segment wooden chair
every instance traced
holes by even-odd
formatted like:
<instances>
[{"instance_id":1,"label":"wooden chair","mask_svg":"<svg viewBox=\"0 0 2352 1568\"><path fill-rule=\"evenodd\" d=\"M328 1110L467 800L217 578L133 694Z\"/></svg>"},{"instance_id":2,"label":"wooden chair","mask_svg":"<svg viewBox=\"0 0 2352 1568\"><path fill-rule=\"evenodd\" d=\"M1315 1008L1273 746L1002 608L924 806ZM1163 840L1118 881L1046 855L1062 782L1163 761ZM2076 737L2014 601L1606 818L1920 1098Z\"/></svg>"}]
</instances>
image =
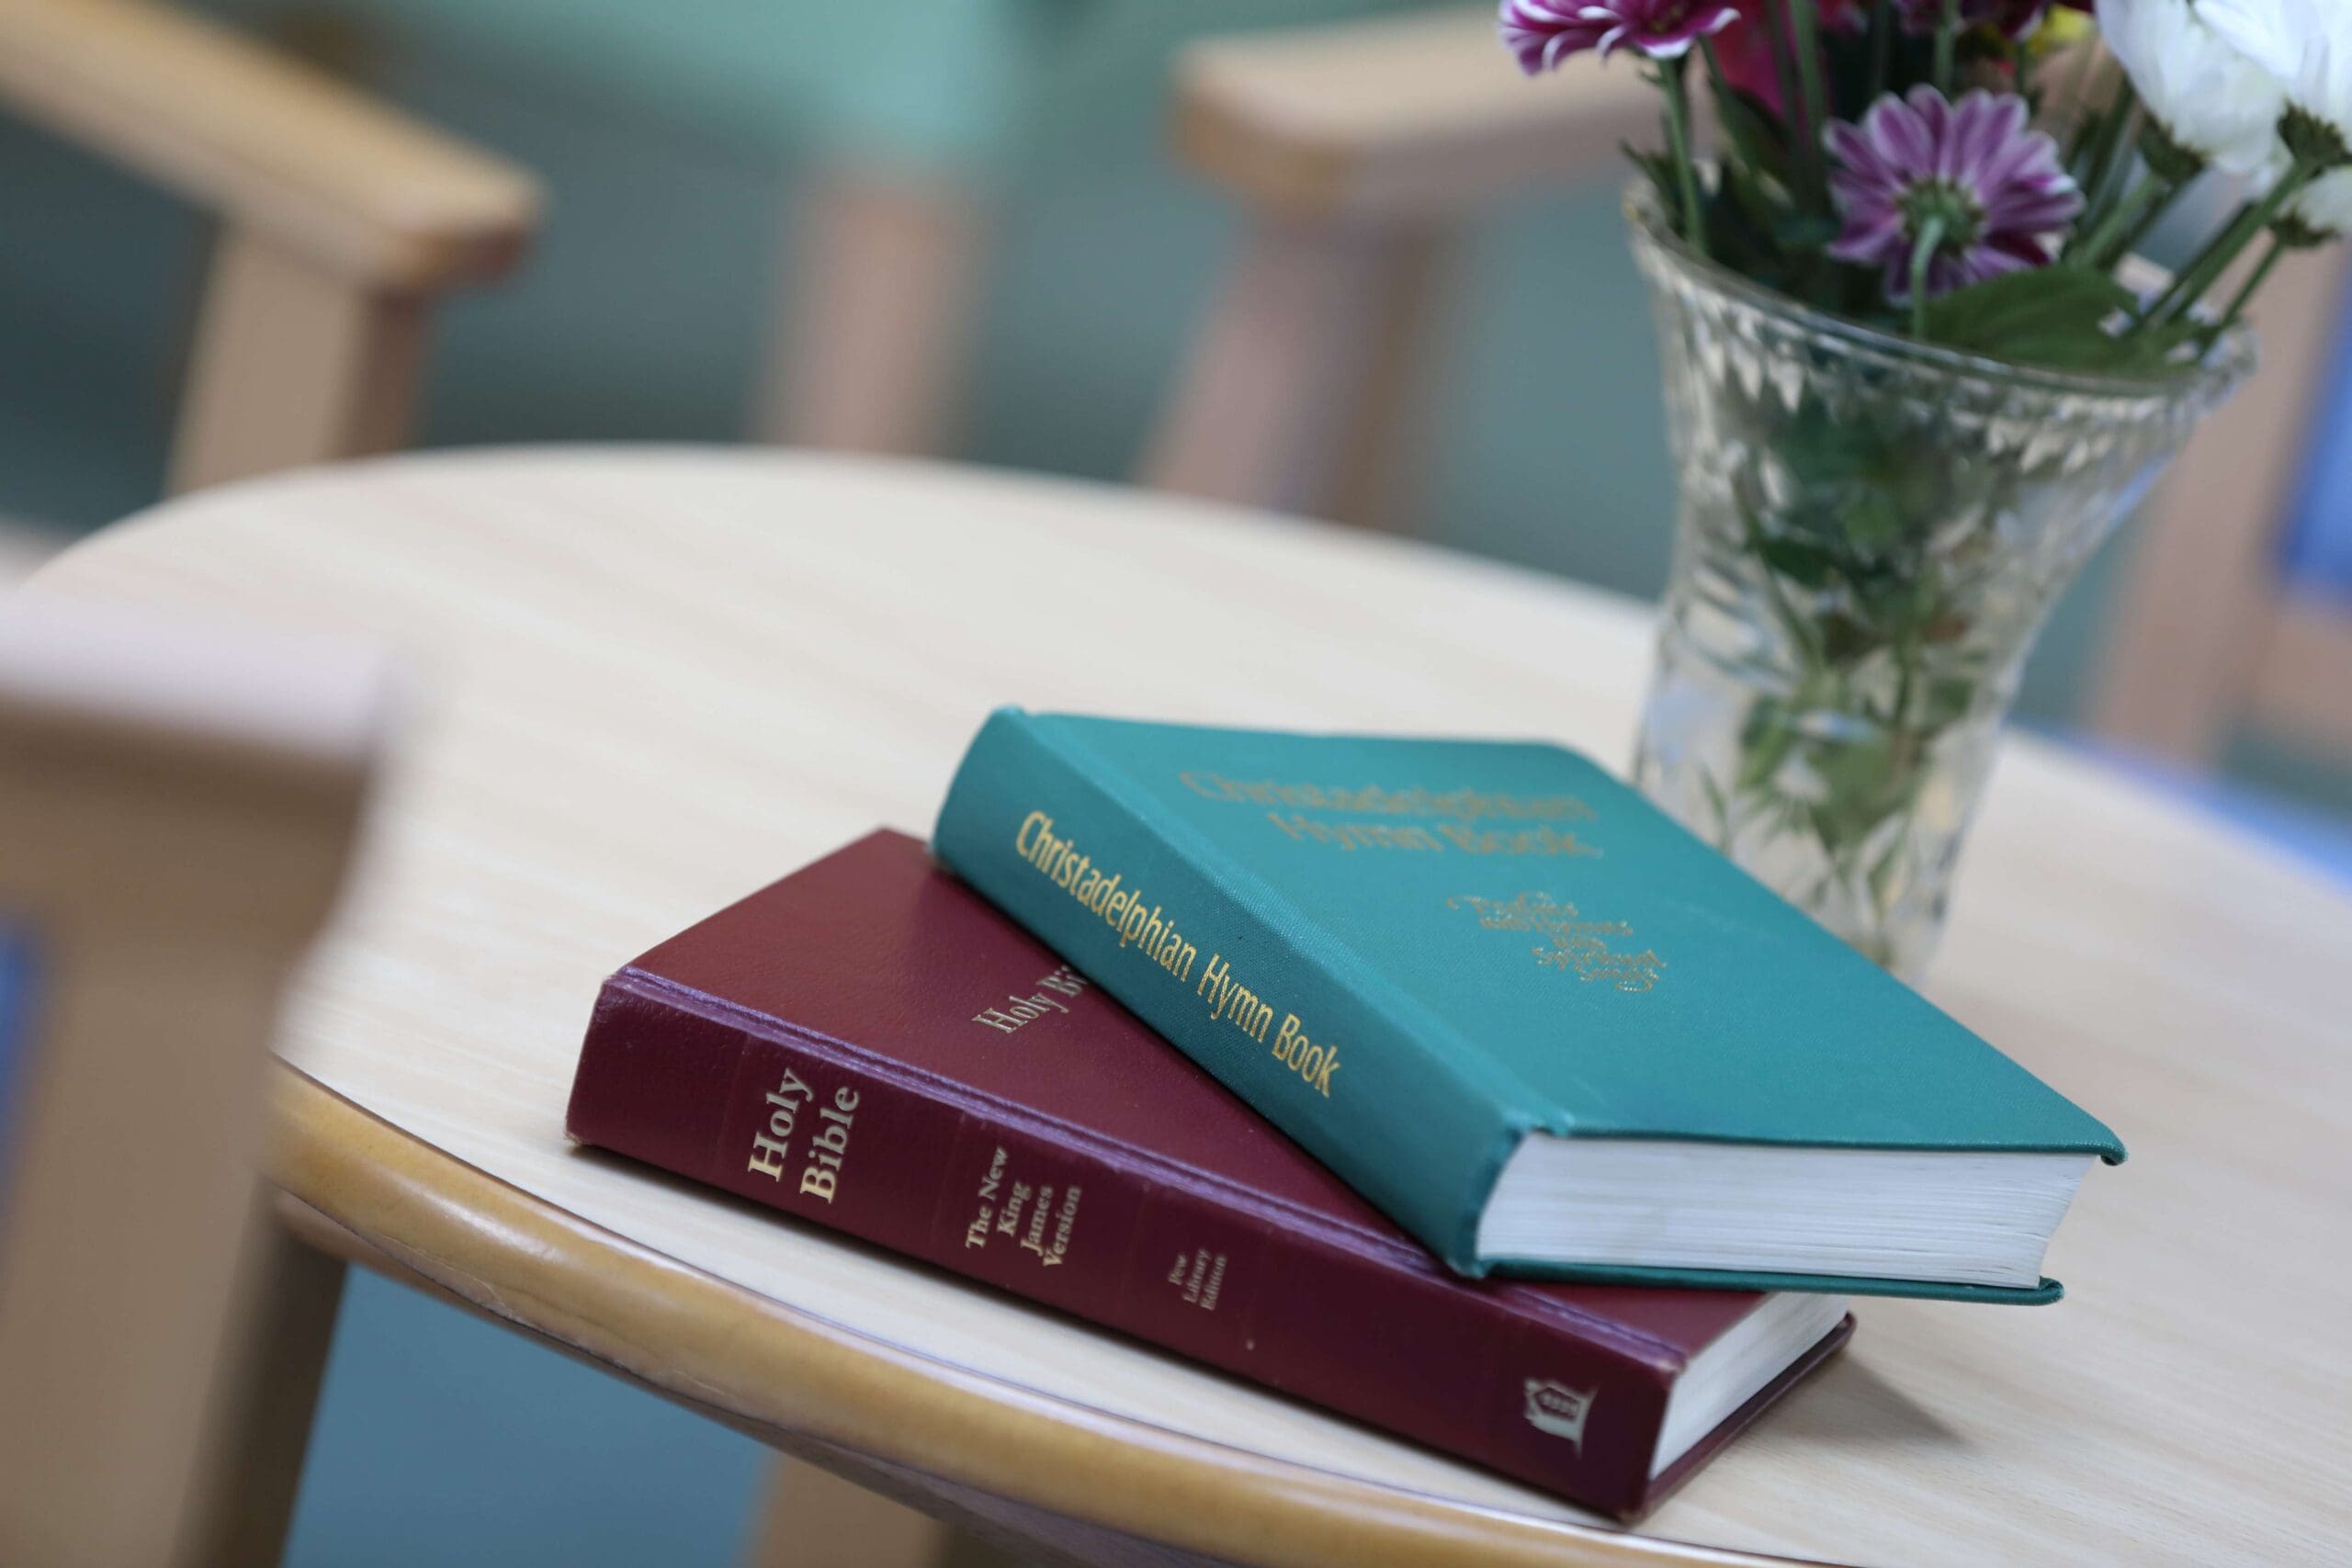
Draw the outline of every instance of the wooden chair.
<instances>
[{"instance_id":1,"label":"wooden chair","mask_svg":"<svg viewBox=\"0 0 2352 1568\"><path fill-rule=\"evenodd\" d=\"M2352 258L2342 246L2292 254L2276 269L2249 314L2262 344L2263 364L2252 380L2195 434L2138 521L2141 536L2110 622L2092 716L2097 730L2127 747L2192 764L2210 764L2237 722L2352 755L2352 606L2296 588L2280 578L2280 536L2294 505L2341 339Z\"/></svg>"},{"instance_id":2,"label":"wooden chair","mask_svg":"<svg viewBox=\"0 0 2352 1568\"><path fill-rule=\"evenodd\" d=\"M820 24L823 0L771 7L788 17L793 47L831 67L799 95L811 102L789 151L810 173L789 220L790 248L780 274L769 347L749 423L752 439L856 450L937 455L954 446L979 308L997 242L1001 192L1046 141L1077 141L1123 158L1146 149L1170 60L1192 39L1242 28L1292 29L1423 7L1430 0L1134 0L1052 7L983 0L920 0L849 22L839 6ZM359 0L372 6L422 5L430 0Z\"/></svg>"},{"instance_id":3,"label":"wooden chair","mask_svg":"<svg viewBox=\"0 0 2352 1568\"><path fill-rule=\"evenodd\" d=\"M1497 39L1491 6L1203 41L1185 51L1178 69L1173 136L1181 158L1249 210L1249 232L1165 412L1140 477L1154 488L1353 521L1383 521L1403 483L1449 257L1468 221L1539 190L1623 176L1622 142L1656 126L1656 95L1629 65L1579 57L1552 80L1525 82Z\"/></svg>"},{"instance_id":4,"label":"wooden chair","mask_svg":"<svg viewBox=\"0 0 2352 1568\"><path fill-rule=\"evenodd\" d=\"M1389 15L1209 38L1184 47L1175 65L1171 133L1182 162L1247 209L1248 231L1151 439L1138 476L1148 486L1246 503L1371 522L1389 515L1410 464L1408 432L1433 346L1453 242L1470 220L1541 189L1616 176L1621 141L1654 125L1657 101L1634 71L1578 60L1557 81L1526 84L1496 38L1489 6ZM804 231L777 313L786 329L767 367L753 434L789 443L894 452L936 452L947 440L989 231L987 203L956 180L864 170L821 180L798 214Z\"/></svg>"},{"instance_id":5,"label":"wooden chair","mask_svg":"<svg viewBox=\"0 0 2352 1568\"><path fill-rule=\"evenodd\" d=\"M222 228L198 324L171 466L171 488L181 491L283 468L393 449L407 438L432 306L447 291L500 276L517 261L536 223L538 196L531 178L214 25L133 0L0 0L0 106L217 214Z\"/></svg>"},{"instance_id":6,"label":"wooden chair","mask_svg":"<svg viewBox=\"0 0 2352 1568\"><path fill-rule=\"evenodd\" d=\"M342 648L234 637L127 611L52 600L0 615L0 930L9 940L7 1125L0 1131L0 1562L37 1564L274 1562L315 1386L277 1384L254 1348L282 1352L304 1314L241 1314L286 1301L285 1245L253 1223L264 1065L285 978L328 910L342 877L383 720L385 684L372 660Z\"/></svg>"}]
</instances>

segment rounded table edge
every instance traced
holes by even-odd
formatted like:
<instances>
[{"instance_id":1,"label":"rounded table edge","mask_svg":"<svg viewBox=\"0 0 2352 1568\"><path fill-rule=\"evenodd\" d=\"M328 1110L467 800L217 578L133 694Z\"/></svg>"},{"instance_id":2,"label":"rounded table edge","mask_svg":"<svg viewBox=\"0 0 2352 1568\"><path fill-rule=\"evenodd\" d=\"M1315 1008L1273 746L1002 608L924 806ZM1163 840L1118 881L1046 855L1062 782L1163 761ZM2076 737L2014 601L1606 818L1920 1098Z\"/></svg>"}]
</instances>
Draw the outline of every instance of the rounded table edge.
<instances>
[{"instance_id":1,"label":"rounded table edge","mask_svg":"<svg viewBox=\"0 0 2352 1568\"><path fill-rule=\"evenodd\" d=\"M1479 1509L1228 1448L938 1361L762 1295L573 1215L385 1122L283 1061L271 1063L269 1181L438 1292L741 1427L804 1438L1102 1527L1233 1562L1306 1568L1339 1561L1371 1568L1456 1562L1466 1551L1485 1563L1753 1567L1800 1562Z\"/></svg>"}]
</instances>

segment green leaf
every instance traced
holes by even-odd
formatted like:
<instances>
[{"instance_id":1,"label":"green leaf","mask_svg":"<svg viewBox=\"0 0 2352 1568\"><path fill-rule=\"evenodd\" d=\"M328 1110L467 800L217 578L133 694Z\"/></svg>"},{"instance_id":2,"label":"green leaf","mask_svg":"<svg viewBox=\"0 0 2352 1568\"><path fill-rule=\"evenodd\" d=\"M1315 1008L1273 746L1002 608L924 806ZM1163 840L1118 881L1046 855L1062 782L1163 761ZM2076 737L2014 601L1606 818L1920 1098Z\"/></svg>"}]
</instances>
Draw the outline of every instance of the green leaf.
<instances>
[{"instance_id":1,"label":"green leaf","mask_svg":"<svg viewBox=\"0 0 2352 1568\"><path fill-rule=\"evenodd\" d=\"M1895 732L1878 730L1849 742L1820 745L1807 758L1826 794L1810 806L1813 823L1826 845L1854 846L1889 817L1908 807L1921 780L1915 758L1906 755Z\"/></svg>"},{"instance_id":2,"label":"green leaf","mask_svg":"<svg viewBox=\"0 0 2352 1568\"><path fill-rule=\"evenodd\" d=\"M1717 261L1769 288L1785 288L1786 265L1773 232L1785 209L1755 172L1737 161L1724 163L1719 173L1720 197L1709 204L1711 250Z\"/></svg>"},{"instance_id":3,"label":"green leaf","mask_svg":"<svg viewBox=\"0 0 2352 1568\"><path fill-rule=\"evenodd\" d=\"M1904 852L1909 846L1905 838L1899 835L1892 838L1880 852L1866 874L1866 880L1871 896L1882 910L1891 904L1891 887L1896 874L1904 865Z\"/></svg>"},{"instance_id":4,"label":"green leaf","mask_svg":"<svg viewBox=\"0 0 2352 1568\"><path fill-rule=\"evenodd\" d=\"M2116 340L2114 358L2100 367L2129 373L2153 373L2162 369L2180 347L2197 340L2207 328L2196 321L2178 321L2165 323L2135 325L2127 335Z\"/></svg>"},{"instance_id":5,"label":"green leaf","mask_svg":"<svg viewBox=\"0 0 2352 1568\"><path fill-rule=\"evenodd\" d=\"M1795 713L1772 698L1758 698L1746 716L1741 728L1739 765L1733 787L1736 793L1749 794L1759 788L1775 774L1799 740Z\"/></svg>"},{"instance_id":6,"label":"green leaf","mask_svg":"<svg viewBox=\"0 0 2352 1568\"><path fill-rule=\"evenodd\" d=\"M1754 547L1769 569L1805 588L1815 589L1825 587L1839 574L1839 559L1827 549L1783 536L1760 538Z\"/></svg>"},{"instance_id":7,"label":"green leaf","mask_svg":"<svg viewBox=\"0 0 2352 1568\"><path fill-rule=\"evenodd\" d=\"M1620 151L1654 186L1662 214L1679 211L1680 196L1679 184L1672 159L1664 152L1645 152L1627 142L1620 142Z\"/></svg>"},{"instance_id":8,"label":"green leaf","mask_svg":"<svg viewBox=\"0 0 2352 1568\"><path fill-rule=\"evenodd\" d=\"M1965 678L1948 677L1928 682L1919 700L1918 722L1923 729L1939 731L1966 717L1975 706L1979 691L1978 682Z\"/></svg>"},{"instance_id":9,"label":"green leaf","mask_svg":"<svg viewBox=\"0 0 2352 1568\"><path fill-rule=\"evenodd\" d=\"M1842 612L1831 612L1821 622L1823 657L1832 665L1840 665L1851 662L1881 646L1881 639L1869 626Z\"/></svg>"},{"instance_id":10,"label":"green leaf","mask_svg":"<svg viewBox=\"0 0 2352 1568\"><path fill-rule=\"evenodd\" d=\"M2010 362L2058 369L2114 374L2154 374L2163 369L2174 355L2205 330L2197 322L2144 323L2136 319L2140 302L2109 275L2084 267L2058 265L2007 274L1933 300L1928 309L1927 335L1931 342Z\"/></svg>"},{"instance_id":11,"label":"green leaf","mask_svg":"<svg viewBox=\"0 0 2352 1568\"><path fill-rule=\"evenodd\" d=\"M1930 342L1993 357L2020 362L2084 368L2113 363L2128 342L2109 331L2108 323L2120 313L2129 316L2138 303L2132 293L2108 275L2081 267L2050 266L2012 271L1929 301L1925 313L1926 336Z\"/></svg>"},{"instance_id":12,"label":"green leaf","mask_svg":"<svg viewBox=\"0 0 2352 1568\"><path fill-rule=\"evenodd\" d=\"M1783 218L1774 230L1775 238L1785 250L1814 252L1824 251L1837 239L1842 229L1840 221L1833 217L1792 211Z\"/></svg>"},{"instance_id":13,"label":"green leaf","mask_svg":"<svg viewBox=\"0 0 2352 1568\"><path fill-rule=\"evenodd\" d=\"M1720 131L1736 155L1735 162L1780 183L1785 189L1791 183L1788 140L1784 126L1758 96L1732 86L1711 73L1709 77Z\"/></svg>"},{"instance_id":14,"label":"green leaf","mask_svg":"<svg viewBox=\"0 0 2352 1568\"><path fill-rule=\"evenodd\" d=\"M1912 514L1906 512L1895 495L1883 490L1865 490L1849 497L1842 512L1845 536L1860 550L1867 552L1881 550L1896 540Z\"/></svg>"}]
</instances>

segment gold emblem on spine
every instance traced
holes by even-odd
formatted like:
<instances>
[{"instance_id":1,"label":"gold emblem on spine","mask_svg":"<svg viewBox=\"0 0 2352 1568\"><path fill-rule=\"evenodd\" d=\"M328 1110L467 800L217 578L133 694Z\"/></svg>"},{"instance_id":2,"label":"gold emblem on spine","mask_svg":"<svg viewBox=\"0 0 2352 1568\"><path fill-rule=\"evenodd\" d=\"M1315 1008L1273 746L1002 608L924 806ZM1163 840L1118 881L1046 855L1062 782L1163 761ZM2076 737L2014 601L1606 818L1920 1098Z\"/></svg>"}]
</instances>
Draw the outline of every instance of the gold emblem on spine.
<instances>
[{"instance_id":1,"label":"gold emblem on spine","mask_svg":"<svg viewBox=\"0 0 2352 1568\"><path fill-rule=\"evenodd\" d=\"M1568 1439L1580 1456L1584 1430L1598 1390L1577 1390L1557 1381L1529 1378L1523 1381L1526 1421L1539 1430Z\"/></svg>"}]
</instances>

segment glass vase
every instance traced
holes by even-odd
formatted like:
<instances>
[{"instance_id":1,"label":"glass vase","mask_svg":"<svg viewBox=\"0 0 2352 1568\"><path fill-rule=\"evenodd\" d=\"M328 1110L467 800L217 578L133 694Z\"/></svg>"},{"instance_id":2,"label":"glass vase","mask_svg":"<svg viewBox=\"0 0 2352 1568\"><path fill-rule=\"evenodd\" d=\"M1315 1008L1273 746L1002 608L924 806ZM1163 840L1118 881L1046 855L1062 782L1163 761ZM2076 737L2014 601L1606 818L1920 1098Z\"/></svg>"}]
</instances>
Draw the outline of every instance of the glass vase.
<instances>
[{"instance_id":1,"label":"glass vase","mask_svg":"<svg viewBox=\"0 0 2352 1568\"><path fill-rule=\"evenodd\" d=\"M1646 191L1626 204L1634 252L1652 291L1680 505L1656 668L1638 740L1634 776L1645 795L1797 906L1899 976L1916 978L1939 936L1957 859L2028 653L2055 601L2196 425L2253 367L2251 336L2234 331L2197 362L2149 378L2095 377L2018 367L1914 343L1816 311L1692 256L1659 222Z\"/></svg>"}]
</instances>

